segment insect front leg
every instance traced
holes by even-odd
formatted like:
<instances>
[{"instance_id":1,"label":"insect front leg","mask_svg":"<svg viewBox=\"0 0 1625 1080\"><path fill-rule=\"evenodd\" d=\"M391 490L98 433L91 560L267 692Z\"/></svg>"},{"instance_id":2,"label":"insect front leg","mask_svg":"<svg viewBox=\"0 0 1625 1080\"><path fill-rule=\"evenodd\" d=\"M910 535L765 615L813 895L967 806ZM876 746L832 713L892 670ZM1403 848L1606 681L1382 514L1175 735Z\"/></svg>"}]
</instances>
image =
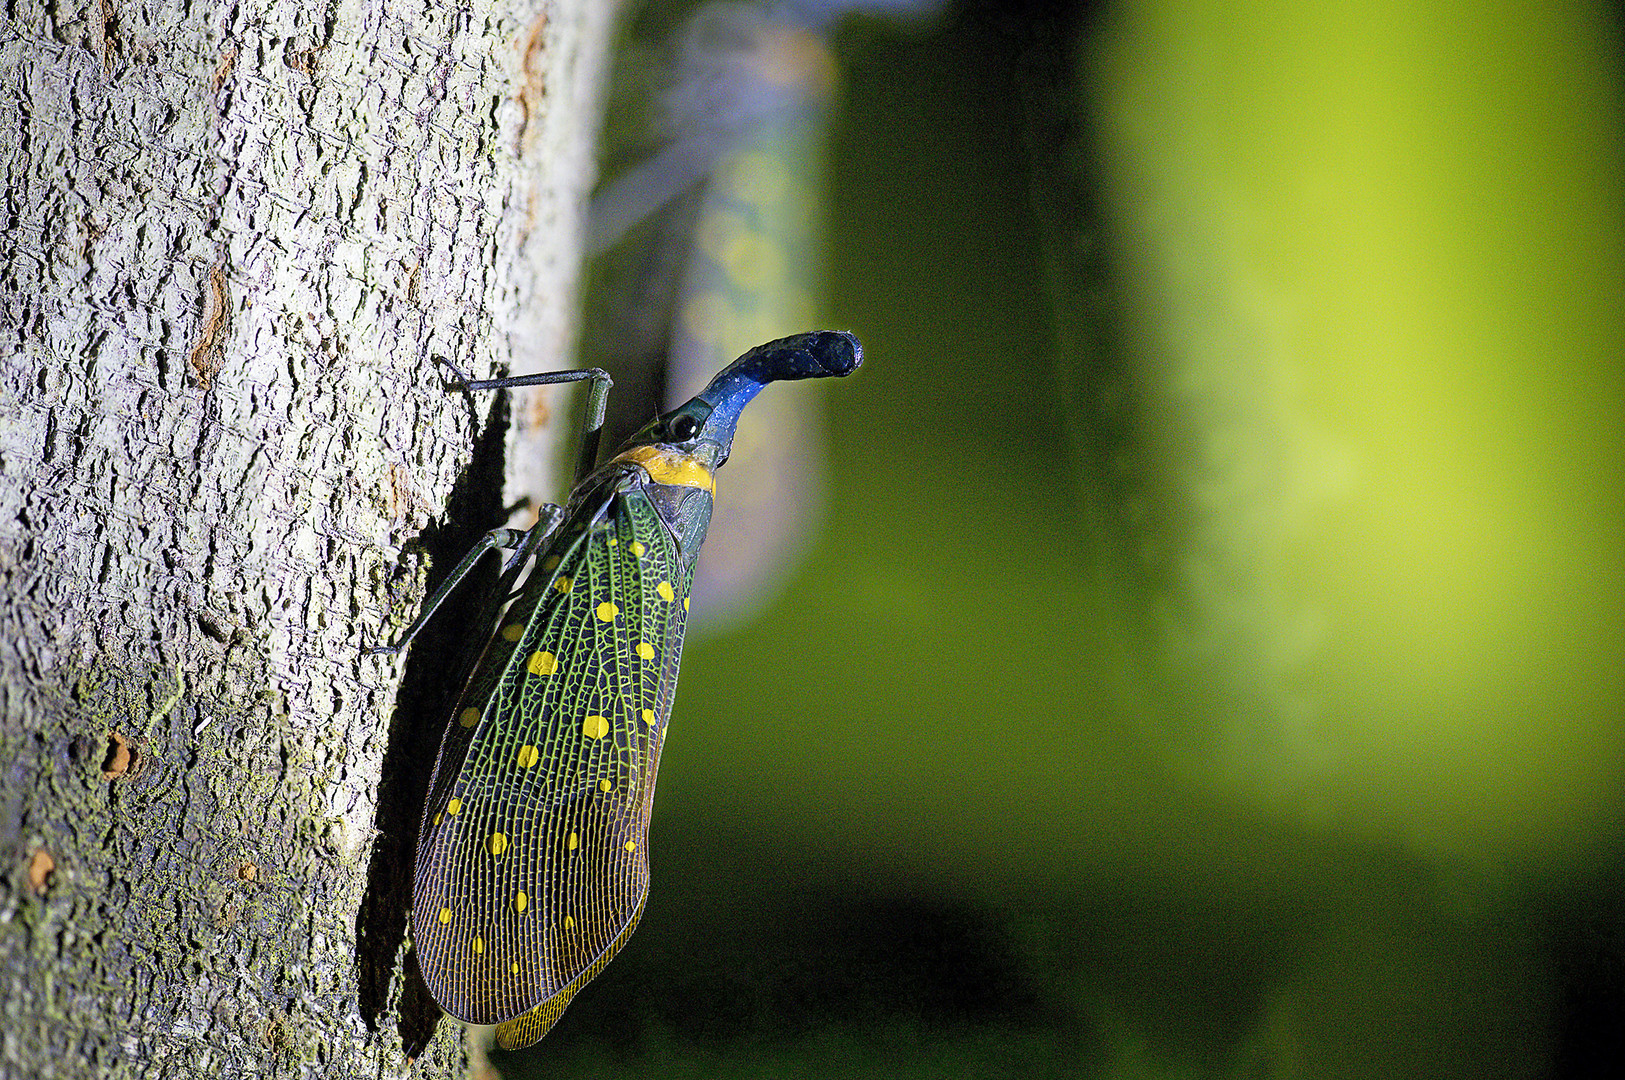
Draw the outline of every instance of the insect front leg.
<instances>
[{"instance_id":1,"label":"insect front leg","mask_svg":"<svg viewBox=\"0 0 1625 1080\"><path fill-rule=\"evenodd\" d=\"M489 390L547 385L589 380L586 420L575 479L576 484L589 473L596 462L607 406L607 399L614 382L606 371L596 368L541 373L519 376L479 380L470 379L442 357L440 362L450 369L458 378L447 387L469 390Z\"/></svg>"},{"instance_id":2,"label":"insect front leg","mask_svg":"<svg viewBox=\"0 0 1625 1080\"><path fill-rule=\"evenodd\" d=\"M530 530L497 529L485 534L454 568L395 644L365 648L364 655L392 655L405 648L486 552L499 548L516 552L504 563L498 590L509 600L523 566L561 521L564 512L557 505L547 504L541 508L537 522ZM591 472L596 461L612 380L605 370L594 368L481 380L470 379L444 358L436 358L457 377L447 384L447 389L488 390L589 381L586 422L576 474L577 482Z\"/></svg>"}]
</instances>

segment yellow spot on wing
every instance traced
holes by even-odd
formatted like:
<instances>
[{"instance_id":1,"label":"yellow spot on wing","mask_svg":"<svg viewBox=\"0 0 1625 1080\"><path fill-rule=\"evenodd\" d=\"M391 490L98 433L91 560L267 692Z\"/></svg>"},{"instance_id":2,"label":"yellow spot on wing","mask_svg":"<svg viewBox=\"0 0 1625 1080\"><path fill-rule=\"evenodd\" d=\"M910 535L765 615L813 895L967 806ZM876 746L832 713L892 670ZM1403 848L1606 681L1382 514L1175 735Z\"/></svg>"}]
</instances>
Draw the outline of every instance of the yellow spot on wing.
<instances>
[{"instance_id":1,"label":"yellow spot on wing","mask_svg":"<svg viewBox=\"0 0 1625 1080\"><path fill-rule=\"evenodd\" d=\"M568 844L568 850L575 850L579 844L579 838L578 833L572 831L569 837Z\"/></svg>"},{"instance_id":2,"label":"yellow spot on wing","mask_svg":"<svg viewBox=\"0 0 1625 1080\"><path fill-rule=\"evenodd\" d=\"M636 651L639 657L644 660L651 660L655 655L655 650L653 646L646 642L640 642L636 647Z\"/></svg>"},{"instance_id":3,"label":"yellow spot on wing","mask_svg":"<svg viewBox=\"0 0 1625 1080\"><path fill-rule=\"evenodd\" d=\"M502 634L503 639L510 642L516 642L523 635L524 629L524 625L519 623L512 623L503 627Z\"/></svg>"},{"instance_id":4,"label":"yellow spot on wing","mask_svg":"<svg viewBox=\"0 0 1625 1080\"><path fill-rule=\"evenodd\" d=\"M624 846L626 851L630 853L635 851L637 847L636 841L628 840Z\"/></svg>"},{"instance_id":5,"label":"yellow spot on wing","mask_svg":"<svg viewBox=\"0 0 1625 1080\"><path fill-rule=\"evenodd\" d=\"M498 832L493 832L489 839L488 846L491 854L495 856L500 856L508 849L509 843L508 839L505 834Z\"/></svg>"},{"instance_id":6,"label":"yellow spot on wing","mask_svg":"<svg viewBox=\"0 0 1625 1080\"><path fill-rule=\"evenodd\" d=\"M458 720L460 726L464 728L471 728L477 724L481 715L481 710L471 706L465 708L459 713Z\"/></svg>"},{"instance_id":7,"label":"yellow spot on wing","mask_svg":"<svg viewBox=\"0 0 1625 1080\"><path fill-rule=\"evenodd\" d=\"M608 602L603 602L598 605L596 609L596 616L600 621L607 622L612 622L618 613L619 609L614 603Z\"/></svg>"},{"instance_id":8,"label":"yellow spot on wing","mask_svg":"<svg viewBox=\"0 0 1625 1080\"><path fill-rule=\"evenodd\" d=\"M539 762L539 751L535 746L525 745L520 748L518 755L518 763L521 768L532 768Z\"/></svg>"},{"instance_id":9,"label":"yellow spot on wing","mask_svg":"<svg viewBox=\"0 0 1625 1080\"><path fill-rule=\"evenodd\" d=\"M686 613L689 610L690 602L689 598L685 596L683 603L683 607Z\"/></svg>"},{"instance_id":10,"label":"yellow spot on wing","mask_svg":"<svg viewBox=\"0 0 1625 1080\"><path fill-rule=\"evenodd\" d=\"M450 799L446 807L446 813L450 816L455 816L461 808L462 804L460 798L455 798Z\"/></svg>"},{"instance_id":11,"label":"yellow spot on wing","mask_svg":"<svg viewBox=\"0 0 1625 1080\"><path fill-rule=\"evenodd\" d=\"M657 586L656 591L661 599L669 602L674 599L674 591L670 583L662 580Z\"/></svg>"},{"instance_id":12,"label":"yellow spot on wing","mask_svg":"<svg viewBox=\"0 0 1625 1080\"><path fill-rule=\"evenodd\" d=\"M599 786L601 791L606 792L611 791L613 786L611 781L607 778L601 780Z\"/></svg>"},{"instance_id":13,"label":"yellow spot on wing","mask_svg":"<svg viewBox=\"0 0 1625 1080\"><path fill-rule=\"evenodd\" d=\"M647 549L645 545L639 541L633 541L629 546L629 550L634 556L641 557L646 553Z\"/></svg>"},{"instance_id":14,"label":"yellow spot on wing","mask_svg":"<svg viewBox=\"0 0 1625 1080\"><path fill-rule=\"evenodd\" d=\"M447 924L451 921L452 915L452 910L448 907L442 907L438 914L438 921L442 924Z\"/></svg>"},{"instance_id":15,"label":"yellow spot on wing","mask_svg":"<svg viewBox=\"0 0 1625 1080\"><path fill-rule=\"evenodd\" d=\"M609 723L605 717L598 715L585 717L583 724L583 734L587 737L595 740L603 738L609 731Z\"/></svg>"},{"instance_id":16,"label":"yellow spot on wing","mask_svg":"<svg viewBox=\"0 0 1625 1080\"><path fill-rule=\"evenodd\" d=\"M528 898L526 892L520 891L516 893L513 903L516 912L523 914L528 906Z\"/></svg>"},{"instance_id":17,"label":"yellow spot on wing","mask_svg":"<svg viewBox=\"0 0 1625 1080\"><path fill-rule=\"evenodd\" d=\"M648 724L653 724L655 717L655 712L651 709L646 708L641 711L641 717L644 722Z\"/></svg>"},{"instance_id":18,"label":"yellow spot on wing","mask_svg":"<svg viewBox=\"0 0 1625 1080\"><path fill-rule=\"evenodd\" d=\"M532 674L540 676L551 675L556 669L556 658L550 652L538 651L531 655L527 664L527 670Z\"/></svg>"},{"instance_id":19,"label":"yellow spot on wing","mask_svg":"<svg viewBox=\"0 0 1625 1080\"><path fill-rule=\"evenodd\" d=\"M482 937L475 937L471 943L473 951L478 954L482 954L484 950L484 942Z\"/></svg>"},{"instance_id":20,"label":"yellow spot on wing","mask_svg":"<svg viewBox=\"0 0 1625 1080\"><path fill-rule=\"evenodd\" d=\"M563 921L563 928L567 930L574 928L574 922L573 917L566 915Z\"/></svg>"},{"instance_id":21,"label":"yellow spot on wing","mask_svg":"<svg viewBox=\"0 0 1625 1080\"><path fill-rule=\"evenodd\" d=\"M510 971L511 974L516 975L519 973L519 965L517 961L515 961L511 964Z\"/></svg>"},{"instance_id":22,"label":"yellow spot on wing","mask_svg":"<svg viewBox=\"0 0 1625 1080\"><path fill-rule=\"evenodd\" d=\"M554 581L554 588L561 593L568 592L571 588L573 583L571 578L561 576Z\"/></svg>"}]
</instances>

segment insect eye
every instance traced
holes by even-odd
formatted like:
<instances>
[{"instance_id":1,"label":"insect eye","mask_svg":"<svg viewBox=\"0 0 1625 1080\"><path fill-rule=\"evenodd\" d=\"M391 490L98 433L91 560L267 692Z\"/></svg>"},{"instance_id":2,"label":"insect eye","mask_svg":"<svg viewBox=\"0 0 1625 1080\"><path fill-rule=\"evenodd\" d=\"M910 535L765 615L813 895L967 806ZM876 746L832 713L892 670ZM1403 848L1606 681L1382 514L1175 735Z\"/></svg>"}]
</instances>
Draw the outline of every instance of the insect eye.
<instances>
[{"instance_id":1,"label":"insect eye","mask_svg":"<svg viewBox=\"0 0 1625 1080\"><path fill-rule=\"evenodd\" d=\"M699 423L693 416L686 414L680 414L672 419L668 425L668 431L671 441L678 442L685 442L694 437L699 427Z\"/></svg>"}]
</instances>

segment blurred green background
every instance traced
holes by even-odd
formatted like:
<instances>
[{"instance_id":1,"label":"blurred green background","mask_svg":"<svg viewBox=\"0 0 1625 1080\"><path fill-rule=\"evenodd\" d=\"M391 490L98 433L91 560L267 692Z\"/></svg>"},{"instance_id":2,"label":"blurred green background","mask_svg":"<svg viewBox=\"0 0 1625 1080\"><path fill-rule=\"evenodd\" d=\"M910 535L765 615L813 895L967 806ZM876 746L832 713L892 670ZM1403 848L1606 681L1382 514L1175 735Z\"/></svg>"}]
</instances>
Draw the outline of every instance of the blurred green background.
<instances>
[{"instance_id":1,"label":"blurred green background","mask_svg":"<svg viewBox=\"0 0 1625 1080\"><path fill-rule=\"evenodd\" d=\"M1527 1077L1604 1075L1617 1067L1625 1018L1625 716L1625 174L1618 11L1597 6L1147 1L1089 5L968 3L902 21L862 15L820 26L841 74L828 125L822 324L858 332L865 368L823 394L829 465L822 521L786 585L757 616L691 642L663 761L653 828L653 886L641 929L538 1047L496 1061L515 1076ZM728 470L720 474L718 519L730 513Z\"/></svg>"}]
</instances>

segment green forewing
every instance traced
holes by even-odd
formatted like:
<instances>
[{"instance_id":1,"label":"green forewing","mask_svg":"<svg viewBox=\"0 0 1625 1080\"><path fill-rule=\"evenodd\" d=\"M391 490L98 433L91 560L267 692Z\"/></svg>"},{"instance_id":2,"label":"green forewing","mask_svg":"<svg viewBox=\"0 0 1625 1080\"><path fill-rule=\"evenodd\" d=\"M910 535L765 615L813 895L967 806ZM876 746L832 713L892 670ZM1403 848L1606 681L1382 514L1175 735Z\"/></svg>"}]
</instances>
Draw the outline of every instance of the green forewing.
<instances>
[{"instance_id":1,"label":"green forewing","mask_svg":"<svg viewBox=\"0 0 1625 1080\"><path fill-rule=\"evenodd\" d=\"M623 473L582 494L542 551L524 594L502 619L452 717L429 794L416 870L413 936L424 978L433 996L455 1017L475 1024L502 1024L498 1039L505 1047L529 1045L545 1033L576 991L603 967L635 927L648 890L647 832L657 765L676 680L693 564L655 506L668 492ZM704 500L709 511L709 493L690 489L680 494Z\"/></svg>"}]
</instances>

